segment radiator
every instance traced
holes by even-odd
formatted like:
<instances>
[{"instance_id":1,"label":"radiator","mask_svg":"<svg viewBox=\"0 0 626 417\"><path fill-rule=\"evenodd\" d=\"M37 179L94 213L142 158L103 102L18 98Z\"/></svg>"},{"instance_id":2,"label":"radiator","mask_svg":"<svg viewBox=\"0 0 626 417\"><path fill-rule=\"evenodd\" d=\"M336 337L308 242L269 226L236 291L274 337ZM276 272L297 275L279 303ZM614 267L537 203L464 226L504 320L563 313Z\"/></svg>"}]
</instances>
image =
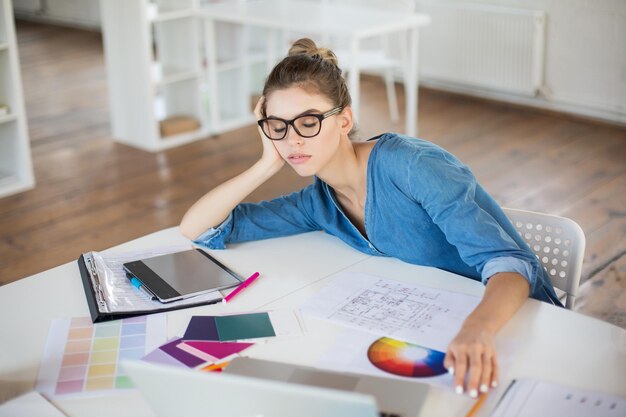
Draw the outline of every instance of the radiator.
<instances>
[{"instance_id":1,"label":"radiator","mask_svg":"<svg viewBox=\"0 0 626 417\"><path fill-rule=\"evenodd\" d=\"M418 0L418 11L428 14L432 17L432 24L420 31L420 77L426 81L430 80L510 93L533 96L539 93L543 81L545 29L545 13L541 11L477 4L444 1Z\"/></svg>"}]
</instances>

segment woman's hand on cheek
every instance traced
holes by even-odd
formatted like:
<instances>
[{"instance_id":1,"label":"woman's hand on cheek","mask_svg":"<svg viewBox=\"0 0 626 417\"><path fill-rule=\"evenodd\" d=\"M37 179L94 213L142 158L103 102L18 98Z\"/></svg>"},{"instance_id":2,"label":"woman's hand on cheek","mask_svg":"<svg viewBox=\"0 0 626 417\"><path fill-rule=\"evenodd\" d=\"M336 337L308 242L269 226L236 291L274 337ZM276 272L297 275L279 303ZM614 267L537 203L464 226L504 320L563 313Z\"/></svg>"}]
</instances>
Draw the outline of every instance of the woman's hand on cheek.
<instances>
[{"instance_id":1,"label":"woman's hand on cheek","mask_svg":"<svg viewBox=\"0 0 626 417\"><path fill-rule=\"evenodd\" d=\"M258 131L262 141L263 147L263 152L261 160L265 161L277 171L284 165L285 161L281 156L275 146L273 141L267 138L260 126L259 125ZM254 110L254 114L257 121L263 118L262 110L265 98L266 97L262 96L257 103Z\"/></svg>"},{"instance_id":2,"label":"woman's hand on cheek","mask_svg":"<svg viewBox=\"0 0 626 417\"><path fill-rule=\"evenodd\" d=\"M444 365L454 377L454 386L457 393L467 392L472 397L477 397L479 392L486 393L490 387L496 387L499 372L495 349L494 335L478 324L471 324L465 323L457 335L450 343L444 361Z\"/></svg>"}]
</instances>

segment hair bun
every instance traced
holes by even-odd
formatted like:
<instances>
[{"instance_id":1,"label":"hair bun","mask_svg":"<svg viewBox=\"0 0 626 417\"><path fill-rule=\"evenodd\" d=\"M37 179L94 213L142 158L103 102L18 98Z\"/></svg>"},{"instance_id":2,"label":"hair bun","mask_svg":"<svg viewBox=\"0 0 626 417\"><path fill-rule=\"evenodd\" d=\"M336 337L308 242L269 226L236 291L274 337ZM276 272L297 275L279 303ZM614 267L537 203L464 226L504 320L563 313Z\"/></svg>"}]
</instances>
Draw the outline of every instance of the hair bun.
<instances>
[{"instance_id":1,"label":"hair bun","mask_svg":"<svg viewBox=\"0 0 626 417\"><path fill-rule=\"evenodd\" d=\"M305 55L309 56L313 58L318 57L323 60L328 61L338 67L338 60L336 56L330 49L326 48L318 48L314 41L308 38L301 38L294 42L290 48L287 56L301 55Z\"/></svg>"}]
</instances>

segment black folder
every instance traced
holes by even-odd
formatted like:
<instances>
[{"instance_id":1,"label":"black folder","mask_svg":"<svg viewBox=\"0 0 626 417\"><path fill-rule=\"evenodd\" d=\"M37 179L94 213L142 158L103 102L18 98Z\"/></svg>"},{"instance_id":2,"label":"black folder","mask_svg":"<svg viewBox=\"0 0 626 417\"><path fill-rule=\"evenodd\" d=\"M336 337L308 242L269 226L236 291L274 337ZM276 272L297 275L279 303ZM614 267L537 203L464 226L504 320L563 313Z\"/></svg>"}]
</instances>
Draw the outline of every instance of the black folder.
<instances>
[{"instance_id":1,"label":"black folder","mask_svg":"<svg viewBox=\"0 0 626 417\"><path fill-rule=\"evenodd\" d=\"M88 267L85 254L82 254L77 260L85 294L91 317L93 323L108 321L143 315L158 313L211 304L218 302L222 299L211 300L182 305L176 305L163 308L164 304L155 300L155 307L159 307L152 310L140 310L117 312L102 311L100 306L102 298L98 293L98 289L94 287L91 269ZM131 285L129 281L128 285Z\"/></svg>"}]
</instances>

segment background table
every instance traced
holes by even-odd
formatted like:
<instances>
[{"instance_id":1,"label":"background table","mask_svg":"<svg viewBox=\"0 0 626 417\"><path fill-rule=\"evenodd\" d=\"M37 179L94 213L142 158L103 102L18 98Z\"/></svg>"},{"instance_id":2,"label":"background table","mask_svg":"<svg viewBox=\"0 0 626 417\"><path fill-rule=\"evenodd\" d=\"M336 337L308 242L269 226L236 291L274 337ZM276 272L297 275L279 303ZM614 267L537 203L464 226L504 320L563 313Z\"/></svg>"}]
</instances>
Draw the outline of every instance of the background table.
<instances>
[{"instance_id":1,"label":"background table","mask_svg":"<svg viewBox=\"0 0 626 417\"><path fill-rule=\"evenodd\" d=\"M168 336L172 337L183 332L191 316L240 312L278 308L296 308L329 281L331 276L340 271L362 272L398 280L477 295L482 295L483 286L478 282L440 270L407 264L393 258L371 257L354 250L333 237L317 231L296 236L232 245L226 250L209 252L242 276L259 270L263 275L253 287L228 304L217 304L168 313ZM613 325L529 299L515 317L502 329L496 340L499 350L513 352L512 359L503 364L500 385L489 398L480 415L486 416L510 380L517 377L534 377L578 387L626 396L626 332ZM77 265L75 261L0 288L0 401L33 389L50 323L54 318L84 316L89 314ZM333 342L342 329L332 323L306 318L307 333L303 337L255 346L248 351L249 356L314 366L319 357ZM153 416L152 412L136 390L112 395L89 398L60 398L54 402L69 416ZM464 415L473 401L441 389L432 389L420 415L425 416ZM175 227L118 246L113 250L133 250L186 242Z\"/></svg>"},{"instance_id":2,"label":"background table","mask_svg":"<svg viewBox=\"0 0 626 417\"><path fill-rule=\"evenodd\" d=\"M302 33L318 34L323 37L338 36L348 39L352 57L348 77L348 85L352 100L352 106L355 119L358 123L360 90L359 83L360 71L357 58L361 41L373 36L400 32L407 35L407 60L405 80L406 114L406 134L414 137L417 133L418 65L418 28L431 22L428 15L412 13L408 14L399 12L378 10L339 4L311 2L312 1L258 0L248 2L244 1L219 3L206 5L202 8L200 14L206 20L207 52L209 75L209 94L211 103L219 103L217 72L217 51L215 22L223 22L265 28L271 31L291 31ZM276 60L276 37L274 32L267 47L268 65L272 68ZM211 124L220 128L219 106L211 106L210 113ZM242 46L241 54L246 54L247 50Z\"/></svg>"}]
</instances>

